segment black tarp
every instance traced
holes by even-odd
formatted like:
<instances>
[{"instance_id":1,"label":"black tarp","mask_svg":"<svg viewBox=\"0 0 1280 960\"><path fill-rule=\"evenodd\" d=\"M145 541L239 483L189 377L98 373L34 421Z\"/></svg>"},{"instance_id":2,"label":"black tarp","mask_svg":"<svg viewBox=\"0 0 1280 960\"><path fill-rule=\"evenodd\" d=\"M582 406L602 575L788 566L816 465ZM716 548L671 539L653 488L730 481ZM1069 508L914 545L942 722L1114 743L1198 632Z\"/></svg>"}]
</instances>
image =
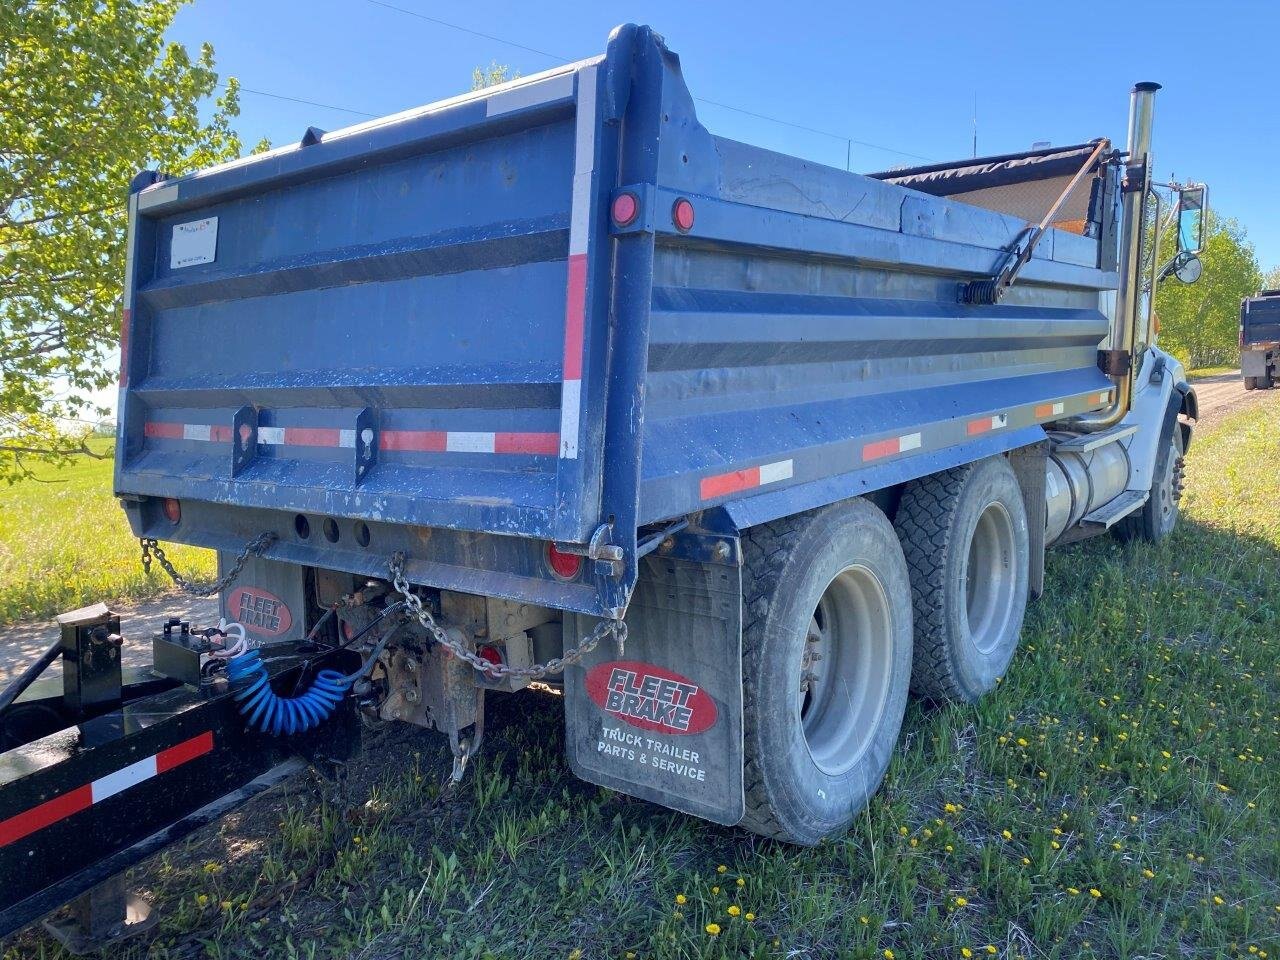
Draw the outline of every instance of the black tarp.
<instances>
[{"instance_id":1,"label":"black tarp","mask_svg":"<svg viewBox=\"0 0 1280 960\"><path fill-rule=\"evenodd\" d=\"M933 195L944 197L981 190L1056 178L1073 176L1086 162L1099 141L1095 140L1088 143L1064 147L1053 147L1030 151L871 173L867 176Z\"/></svg>"}]
</instances>

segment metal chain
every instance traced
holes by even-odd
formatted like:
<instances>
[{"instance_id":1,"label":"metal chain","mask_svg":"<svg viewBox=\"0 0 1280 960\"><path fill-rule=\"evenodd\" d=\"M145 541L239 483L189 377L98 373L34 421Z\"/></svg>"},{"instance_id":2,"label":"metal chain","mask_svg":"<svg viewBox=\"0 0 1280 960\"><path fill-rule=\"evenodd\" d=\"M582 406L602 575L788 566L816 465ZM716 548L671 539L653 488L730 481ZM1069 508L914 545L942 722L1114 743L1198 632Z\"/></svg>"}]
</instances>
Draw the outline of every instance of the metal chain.
<instances>
[{"instance_id":1,"label":"metal chain","mask_svg":"<svg viewBox=\"0 0 1280 960\"><path fill-rule=\"evenodd\" d=\"M510 678L522 680L539 680L548 675L562 673L567 666L578 663L598 646L605 637L611 634L615 637L620 649L624 646L627 635L627 625L620 620L601 620L595 627L578 645L546 663L517 668L491 662L470 651L449 637L446 631L438 625L419 597L413 592L404 574L405 556L397 552L388 563L394 587L403 598L413 616L434 640L479 672L495 680Z\"/></svg>"},{"instance_id":2,"label":"metal chain","mask_svg":"<svg viewBox=\"0 0 1280 960\"><path fill-rule=\"evenodd\" d=\"M236 580L251 557L259 555L278 538L276 533L268 531L260 534L246 545L227 574L206 586L199 586L180 574L154 538L140 538L142 564L145 572L150 573L152 557L183 592L196 597L208 597L220 592Z\"/></svg>"}]
</instances>

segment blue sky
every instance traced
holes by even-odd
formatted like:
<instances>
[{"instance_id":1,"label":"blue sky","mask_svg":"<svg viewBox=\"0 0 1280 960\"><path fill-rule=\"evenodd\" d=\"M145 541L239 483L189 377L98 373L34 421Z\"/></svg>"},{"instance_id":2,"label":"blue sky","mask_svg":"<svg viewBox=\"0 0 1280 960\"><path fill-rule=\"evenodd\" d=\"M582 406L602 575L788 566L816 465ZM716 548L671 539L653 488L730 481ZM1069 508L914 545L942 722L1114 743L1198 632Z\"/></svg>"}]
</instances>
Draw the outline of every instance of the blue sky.
<instances>
[{"instance_id":1,"label":"blue sky","mask_svg":"<svg viewBox=\"0 0 1280 960\"><path fill-rule=\"evenodd\" d=\"M710 2L609 3L385 0L394 6L543 52L537 53L406 14L370 0L199 0L179 13L169 36L192 46L212 42L221 74L278 97L244 93L239 128L249 143L263 136L278 144L297 140L309 124L330 130L363 119L357 114L278 99L290 97L381 115L467 90L472 67L495 60L526 74L600 52L609 29L623 21L649 23L678 51L694 95L902 152L852 145L852 169L866 171L921 161L910 154L942 161L971 155L975 96L980 154L1014 151L1043 140L1066 145L1104 134L1123 142L1129 87L1137 80L1161 81L1155 130L1158 176L1207 181L1214 207L1244 223L1264 269L1280 263L1280 193L1273 177L1280 143L1275 107L1280 6L1262 2L1085 4L1006 2ZM715 133L844 167L846 141L700 103L700 119Z\"/></svg>"}]
</instances>

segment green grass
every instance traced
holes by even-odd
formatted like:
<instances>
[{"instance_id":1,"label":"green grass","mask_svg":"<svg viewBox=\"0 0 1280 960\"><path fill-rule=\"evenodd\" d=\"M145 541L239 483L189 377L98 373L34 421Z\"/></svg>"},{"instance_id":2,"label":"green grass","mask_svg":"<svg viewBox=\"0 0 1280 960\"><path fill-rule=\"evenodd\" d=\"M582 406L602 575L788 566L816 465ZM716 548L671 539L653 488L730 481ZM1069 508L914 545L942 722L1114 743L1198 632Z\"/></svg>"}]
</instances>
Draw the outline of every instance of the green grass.
<instances>
[{"instance_id":1,"label":"green grass","mask_svg":"<svg viewBox=\"0 0 1280 960\"><path fill-rule=\"evenodd\" d=\"M84 457L63 468L38 468L35 477L12 486L0 486L0 624L46 617L99 600L140 599L156 596L173 587L166 576L156 567L149 577L142 572L137 541L131 534L122 509L112 495L112 461ZM170 555L181 571L200 577L211 577L216 570L213 552L174 546ZM112 441L98 440L92 442L98 452L109 452Z\"/></svg>"},{"instance_id":2,"label":"green grass","mask_svg":"<svg viewBox=\"0 0 1280 960\"><path fill-rule=\"evenodd\" d=\"M456 795L440 796L447 750L438 736L392 726L375 733L363 761L341 785L301 779L290 794L264 795L222 825L135 873L163 906L164 918L150 938L106 956L211 957L951 958L956 957L1280 957L1280 510L1280 403L1270 398L1192 444L1184 522L1167 545L1126 548L1106 537L1053 553L1047 595L1029 613L1022 649L1000 687L978 707L910 708L889 778L849 835L812 849L788 847L659 809L573 780L564 760L559 703L551 696L494 697L487 746ZM11 947L13 958L61 956L51 940L30 933Z\"/></svg>"}]
</instances>

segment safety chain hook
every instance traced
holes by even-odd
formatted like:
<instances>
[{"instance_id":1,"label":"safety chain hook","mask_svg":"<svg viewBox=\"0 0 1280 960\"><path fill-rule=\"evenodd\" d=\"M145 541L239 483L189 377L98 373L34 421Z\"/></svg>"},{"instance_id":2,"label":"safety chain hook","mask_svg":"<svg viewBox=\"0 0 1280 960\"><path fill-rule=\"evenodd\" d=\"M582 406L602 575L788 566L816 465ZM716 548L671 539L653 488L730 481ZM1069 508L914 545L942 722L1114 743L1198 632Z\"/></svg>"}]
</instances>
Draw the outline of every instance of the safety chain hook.
<instances>
[{"instance_id":1,"label":"safety chain hook","mask_svg":"<svg viewBox=\"0 0 1280 960\"><path fill-rule=\"evenodd\" d=\"M142 565L145 572L149 573L153 558L184 593L197 597L209 597L220 592L236 580L251 557L259 556L278 539L276 532L266 531L247 543L226 575L205 586L201 586L187 579L177 570L155 538L139 538Z\"/></svg>"},{"instance_id":2,"label":"safety chain hook","mask_svg":"<svg viewBox=\"0 0 1280 960\"><path fill-rule=\"evenodd\" d=\"M581 662L583 658L593 651L606 636L613 635L621 651L627 637L627 625L621 620L605 619L598 622L591 632L574 647L566 651L561 657L553 658L545 663L516 668L490 662L454 641L424 606L421 599L413 592L404 572L406 558L402 552L398 552L389 560L389 568L395 590L404 600L410 613L434 640L455 656L472 666L476 671L493 680L509 678L520 680L540 680L549 675L562 673L566 667Z\"/></svg>"}]
</instances>

